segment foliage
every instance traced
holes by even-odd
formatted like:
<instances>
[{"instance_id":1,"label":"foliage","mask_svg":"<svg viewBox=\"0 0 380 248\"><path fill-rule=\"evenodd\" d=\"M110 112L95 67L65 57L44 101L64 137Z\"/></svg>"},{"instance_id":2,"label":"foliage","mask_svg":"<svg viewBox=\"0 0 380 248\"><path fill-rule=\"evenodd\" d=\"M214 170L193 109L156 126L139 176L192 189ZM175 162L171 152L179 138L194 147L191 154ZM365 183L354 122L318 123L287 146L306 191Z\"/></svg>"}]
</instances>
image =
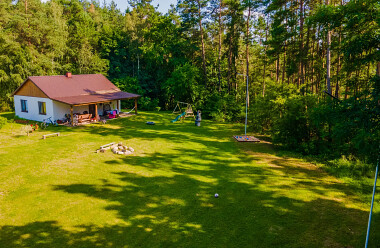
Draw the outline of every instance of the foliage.
<instances>
[{"instance_id":1,"label":"foliage","mask_svg":"<svg viewBox=\"0 0 380 248\"><path fill-rule=\"evenodd\" d=\"M245 117L244 109L245 105L238 103L234 97L228 94L224 95L220 95L220 94L215 92L210 96L209 96L205 102L204 107L203 116L207 118L211 118L217 121L221 122L226 121L230 121L243 120Z\"/></svg>"},{"instance_id":2,"label":"foliage","mask_svg":"<svg viewBox=\"0 0 380 248\"><path fill-rule=\"evenodd\" d=\"M320 99L313 95L297 96L288 97L284 102L276 102L283 106L282 114L276 114L270 116L273 124L271 129L275 143L284 145L287 148L308 154L322 155L331 158L338 158L343 155L366 162L374 163L378 155L378 150L380 127L379 128L380 113L377 105L379 100L378 91L374 90L368 95L364 95L356 99L351 98L347 100L337 101L328 97ZM269 112L280 108L276 103L274 106L269 106ZM373 80L373 84L378 84L378 77Z\"/></svg>"},{"instance_id":3,"label":"foliage","mask_svg":"<svg viewBox=\"0 0 380 248\"><path fill-rule=\"evenodd\" d=\"M167 99L174 99L185 102L194 103L199 98L202 93L202 88L199 84L199 70L194 66L188 63L179 66L172 72L171 77L167 79L163 86L167 95Z\"/></svg>"},{"instance_id":4,"label":"foliage","mask_svg":"<svg viewBox=\"0 0 380 248\"><path fill-rule=\"evenodd\" d=\"M313 95L307 95L303 96L295 95L286 99L286 100L283 106L284 112L282 116L276 120L274 124L272 129L273 137L274 142L282 144L292 150L309 152L313 151L314 145L311 141L311 134L313 131L312 125L310 122L310 109L314 109L317 98Z\"/></svg>"},{"instance_id":5,"label":"foliage","mask_svg":"<svg viewBox=\"0 0 380 248\"><path fill-rule=\"evenodd\" d=\"M0 115L0 129L4 127L6 125L7 121L8 120L4 117L1 117Z\"/></svg>"},{"instance_id":6,"label":"foliage","mask_svg":"<svg viewBox=\"0 0 380 248\"><path fill-rule=\"evenodd\" d=\"M85 0L19 1L1 0L0 8L0 110L4 111L13 106L12 93L30 75L61 75L68 71L79 74L92 73L103 73L122 90L141 95L139 109L173 109L177 101L189 102L203 113L204 118L211 118L218 121L245 122L246 89L243 75L248 74L249 88L248 130L272 135L277 144L302 153L337 159L343 155L366 163L375 161L379 139L378 88L376 69L380 72L380 8L377 0L330 0L328 5L314 0L309 1L271 0L266 1L210 0L178 0L177 5L164 15L157 11L150 0L129 0L130 8L122 14L114 2L108 4ZM121 106L130 109L134 106L132 102L123 102ZM336 100L324 94L325 90L331 91ZM251 14L248 21L248 7Z\"/></svg>"}]
</instances>

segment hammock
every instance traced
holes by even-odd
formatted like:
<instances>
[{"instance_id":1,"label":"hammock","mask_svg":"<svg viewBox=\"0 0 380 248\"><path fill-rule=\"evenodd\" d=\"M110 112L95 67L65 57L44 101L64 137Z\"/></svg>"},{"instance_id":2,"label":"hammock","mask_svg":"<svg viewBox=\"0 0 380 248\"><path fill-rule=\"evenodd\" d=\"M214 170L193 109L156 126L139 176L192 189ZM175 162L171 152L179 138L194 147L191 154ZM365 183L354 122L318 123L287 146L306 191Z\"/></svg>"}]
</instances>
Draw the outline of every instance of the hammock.
<instances>
[{"instance_id":1,"label":"hammock","mask_svg":"<svg viewBox=\"0 0 380 248\"><path fill-rule=\"evenodd\" d=\"M128 114L132 112L135 108L137 106L135 106L128 112L122 112Z\"/></svg>"}]
</instances>

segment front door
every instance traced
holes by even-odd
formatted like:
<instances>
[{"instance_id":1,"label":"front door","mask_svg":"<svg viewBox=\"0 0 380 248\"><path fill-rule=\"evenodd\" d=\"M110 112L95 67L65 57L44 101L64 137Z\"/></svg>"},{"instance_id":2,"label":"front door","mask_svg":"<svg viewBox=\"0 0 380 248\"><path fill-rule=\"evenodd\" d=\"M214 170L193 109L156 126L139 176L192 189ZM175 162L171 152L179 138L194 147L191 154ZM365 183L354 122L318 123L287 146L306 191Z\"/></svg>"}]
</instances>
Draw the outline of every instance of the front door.
<instances>
[{"instance_id":1,"label":"front door","mask_svg":"<svg viewBox=\"0 0 380 248\"><path fill-rule=\"evenodd\" d=\"M91 116L94 117L96 116L95 109L95 104L91 104L90 106L89 104L89 114L93 115Z\"/></svg>"}]
</instances>

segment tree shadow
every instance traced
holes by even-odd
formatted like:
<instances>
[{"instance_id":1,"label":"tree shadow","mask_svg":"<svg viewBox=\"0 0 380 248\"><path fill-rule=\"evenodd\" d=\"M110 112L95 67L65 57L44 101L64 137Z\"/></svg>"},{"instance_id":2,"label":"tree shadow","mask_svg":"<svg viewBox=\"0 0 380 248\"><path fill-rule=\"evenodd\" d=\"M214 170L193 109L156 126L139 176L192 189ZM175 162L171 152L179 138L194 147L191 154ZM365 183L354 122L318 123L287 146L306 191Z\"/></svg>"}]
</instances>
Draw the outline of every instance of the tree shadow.
<instances>
[{"instance_id":1,"label":"tree shadow","mask_svg":"<svg viewBox=\"0 0 380 248\"><path fill-rule=\"evenodd\" d=\"M313 166L291 158L277 156L270 143L264 142L257 144L236 143L231 137L238 132L238 128L224 129L222 124L214 124L206 122L202 129L195 127L189 122L170 124L167 117L152 112L144 116L134 116L127 119L115 120L105 125L94 125L77 129L66 129L67 132L83 132L103 138L96 142L100 144L112 139L131 140L137 138L147 144L151 141L163 139L172 141L179 145L173 147L169 153L160 150L128 157L115 157L106 161L105 165L114 168L110 175L116 179L110 182L105 175L92 184L78 183L51 185L53 190L70 194L78 194L87 199L99 199L107 203L103 211L115 213L117 223L101 226L90 223L68 228L55 221L37 221L21 226L8 225L0 227L0 243L6 247L360 247L364 242L368 212L354 203L359 202L348 186ZM380 237L376 226L371 237L371 246L375 248ZM195 148L182 148L181 143L193 143ZM147 119L157 122L154 127L144 124ZM374 216L373 223L379 223L380 217L377 212ZM219 194L219 198L214 197L215 192Z\"/></svg>"},{"instance_id":2,"label":"tree shadow","mask_svg":"<svg viewBox=\"0 0 380 248\"><path fill-rule=\"evenodd\" d=\"M109 161L110 165L118 164L126 166L125 170L115 173L124 186L110 185L106 182L95 185L74 184L70 185L56 185L54 189L73 194L83 194L89 197L105 200L110 203L104 210L117 212L119 218L129 224L132 232L140 228L152 231L145 233L145 239L156 239L158 246L167 245L172 246L231 247L356 247L362 243L365 231L367 212L352 205L351 198L348 203L341 200L345 197L350 197L350 188L337 182L324 181L320 178L329 176L318 171L307 178L308 169L299 168L289 169L288 161L277 160L273 162L282 167L270 167L256 168L244 165L249 158L242 156L239 160L227 161L217 156L218 152L208 152L201 158L207 162L203 164L192 164L177 155L154 153L149 158L129 157ZM295 177L293 183L286 185L287 189L277 189L282 185L273 185L273 187L262 187L270 182L282 182L279 177ZM185 149L189 156L195 156L199 151ZM297 196L300 189L307 191L302 197ZM219 198L212 197L215 192L220 194Z\"/></svg>"},{"instance_id":3,"label":"tree shadow","mask_svg":"<svg viewBox=\"0 0 380 248\"><path fill-rule=\"evenodd\" d=\"M74 230L67 230L54 221L35 222L22 226L4 226L0 228L0 242L8 247L359 247L363 240L363 218L367 218L367 213L347 206L339 202L320 198L309 201L296 200L256 189L243 183L229 182L228 189L221 189L220 198L213 198L210 192L215 185L195 180L183 175L176 175L171 178L159 177L153 180L122 172L119 173L121 181L129 183L123 187L105 182L101 185L76 184L56 186L56 190L61 190L71 194L83 194L87 197L99 198L110 202L105 211L116 211L123 224L103 226L89 225L76 226ZM183 188L191 186L195 189L190 191ZM371 238L371 244L375 245L375 239Z\"/></svg>"}]
</instances>

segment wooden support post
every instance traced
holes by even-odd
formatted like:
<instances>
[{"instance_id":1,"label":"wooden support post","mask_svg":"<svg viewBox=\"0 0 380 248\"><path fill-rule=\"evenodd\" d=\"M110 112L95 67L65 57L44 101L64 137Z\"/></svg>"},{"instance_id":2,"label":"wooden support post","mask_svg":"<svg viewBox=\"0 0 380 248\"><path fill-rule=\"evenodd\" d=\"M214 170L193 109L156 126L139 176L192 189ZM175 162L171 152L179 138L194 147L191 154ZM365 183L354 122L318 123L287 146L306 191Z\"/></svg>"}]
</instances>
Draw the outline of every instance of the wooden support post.
<instances>
[{"instance_id":1,"label":"wooden support post","mask_svg":"<svg viewBox=\"0 0 380 248\"><path fill-rule=\"evenodd\" d=\"M95 107L95 117L96 121L99 121L98 111L97 104L96 102Z\"/></svg>"},{"instance_id":2,"label":"wooden support post","mask_svg":"<svg viewBox=\"0 0 380 248\"><path fill-rule=\"evenodd\" d=\"M70 110L71 122L71 126L73 126L73 105L70 105Z\"/></svg>"},{"instance_id":3,"label":"wooden support post","mask_svg":"<svg viewBox=\"0 0 380 248\"><path fill-rule=\"evenodd\" d=\"M135 114L137 115L138 114L137 109L137 98L135 98Z\"/></svg>"},{"instance_id":4,"label":"wooden support post","mask_svg":"<svg viewBox=\"0 0 380 248\"><path fill-rule=\"evenodd\" d=\"M117 110L119 114L120 112L120 100L117 100Z\"/></svg>"}]
</instances>

